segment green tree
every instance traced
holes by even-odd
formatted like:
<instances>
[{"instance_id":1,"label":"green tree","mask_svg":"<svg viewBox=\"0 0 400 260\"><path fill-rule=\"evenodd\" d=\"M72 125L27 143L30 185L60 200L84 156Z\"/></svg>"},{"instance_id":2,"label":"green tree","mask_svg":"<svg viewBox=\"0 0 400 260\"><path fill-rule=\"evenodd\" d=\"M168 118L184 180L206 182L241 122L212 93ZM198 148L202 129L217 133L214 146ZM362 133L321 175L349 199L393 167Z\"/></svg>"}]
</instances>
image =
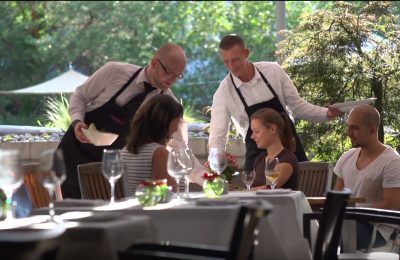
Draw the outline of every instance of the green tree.
<instances>
[{"instance_id":1,"label":"green tree","mask_svg":"<svg viewBox=\"0 0 400 260\"><path fill-rule=\"evenodd\" d=\"M400 74L399 67L400 60L399 51L400 36L399 18L392 3L372 1L363 3L341 2L335 2L332 10L320 10L302 18L300 24L292 30L286 32L288 38L280 44L277 54L284 61L283 66L297 85L302 96L311 103L323 105L376 96L375 106L382 115L382 122L379 132L379 140L384 141L384 125L399 132L398 108L400 91L398 87ZM345 140L344 119L340 119L333 123L317 125L307 122L298 122L298 126L302 129L302 137L309 151L324 157L318 159L325 159L336 160L341 153L348 145ZM392 145L398 146L398 141L392 139ZM340 143L344 145L338 147Z\"/></svg>"},{"instance_id":2,"label":"green tree","mask_svg":"<svg viewBox=\"0 0 400 260\"><path fill-rule=\"evenodd\" d=\"M155 50L163 43L171 41L181 44L186 50L189 63L184 79L173 87L178 98L182 98L185 103L194 104L196 110L211 104L213 95L219 83L227 73L218 55L218 44L222 36L228 33L238 33L242 35L252 50L250 60L275 60L276 40L275 1L173 1L93 1L33 1L27 2L8 1L0 3L0 90L15 89L29 86L51 78L64 72L71 61L75 69L89 75L110 59L142 65L146 65ZM330 5L329 2L289 2L287 4L288 27L298 25L300 15ZM0 117L0 122L13 122L12 117L27 101L31 101L32 97L7 98L0 101L0 115L7 115L6 119ZM25 113L32 113L25 117L35 123L37 114L42 108L26 109ZM37 97L39 104L43 104L43 98ZM16 101L22 104L16 106Z\"/></svg>"}]
</instances>

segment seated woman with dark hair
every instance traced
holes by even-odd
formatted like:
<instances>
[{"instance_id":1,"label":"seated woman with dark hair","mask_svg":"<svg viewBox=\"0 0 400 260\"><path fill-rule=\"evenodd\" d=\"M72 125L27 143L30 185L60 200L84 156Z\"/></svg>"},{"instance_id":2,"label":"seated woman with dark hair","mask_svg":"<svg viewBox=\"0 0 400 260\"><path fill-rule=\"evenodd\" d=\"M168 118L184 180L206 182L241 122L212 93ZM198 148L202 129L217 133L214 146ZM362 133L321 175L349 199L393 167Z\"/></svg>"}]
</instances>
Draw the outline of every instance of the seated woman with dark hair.
<instances>
[{"instance_id":1,"label":"seated woman with dark hair","mask_svg":"<svg viewBox=\"0 0 400 260\"><path fill-rule=\"evenodd\" d=\"M159 95L152 98L140 107L131 122L131 131L127 141L127 145L123 149L121 155L126 167L126 171L124 175L125 189L127 196L133 196L139 183L144 180L151 179L167 179L169 185L176 191L176 181L167 173L167 162L169 153L166 147L171 137L178 129L179 123L183 116L183 107L175 99L168 95Z\"/></svg>"},{"instance_id":2,"label":"seated woman with dark hair","mask_svg":"<svg viewBox=\"0 0 400 260\"><path fill-rule=\"evenodd\" d=\"M251 116L251 128L253 132L251 137L256 143L258 148L267 150L260 154L255 160L254 165L254 169L256 172L256 177L253 186L256 189L266 188L266 182L265 171L266 161L270 161L275 158L279 158L279 164L280 176L277 181L276 188L288 188L295 189L297 185L298 175L298 162L294 154L295 144L294 138L288 122L288 117L284 114L278 113L275 109L266 108L264 109L260 109Z\"/></svg>"}]
</instances>

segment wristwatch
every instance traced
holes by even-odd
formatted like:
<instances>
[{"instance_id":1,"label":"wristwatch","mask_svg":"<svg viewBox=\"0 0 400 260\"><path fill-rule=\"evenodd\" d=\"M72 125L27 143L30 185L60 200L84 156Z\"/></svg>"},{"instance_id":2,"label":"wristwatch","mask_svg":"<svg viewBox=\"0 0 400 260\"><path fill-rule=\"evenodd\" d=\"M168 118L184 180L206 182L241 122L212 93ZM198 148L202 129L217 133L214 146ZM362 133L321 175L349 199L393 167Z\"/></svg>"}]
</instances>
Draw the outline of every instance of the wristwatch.
<instances>
[{"instance_id":1,"label":"wristwatch","mask_svg":"<svg viewBox=\"0 0 400 260\"><path fill-rule=\"evenodd\" d=\"M76 124L82 121L80 120L74 120L71 124L74 129L76 125Z\"/></svg>"}]
</instances>

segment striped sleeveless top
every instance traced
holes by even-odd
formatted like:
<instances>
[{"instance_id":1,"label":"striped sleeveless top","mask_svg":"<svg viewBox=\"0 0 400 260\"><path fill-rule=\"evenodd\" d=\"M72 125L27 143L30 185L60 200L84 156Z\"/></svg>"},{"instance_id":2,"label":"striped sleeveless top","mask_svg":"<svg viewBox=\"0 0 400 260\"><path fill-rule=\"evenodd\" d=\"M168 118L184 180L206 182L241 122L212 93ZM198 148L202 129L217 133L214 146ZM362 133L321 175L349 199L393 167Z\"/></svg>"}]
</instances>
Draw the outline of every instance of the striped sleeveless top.
<instances>
[{"instance_id":1,"label":"striped sleeveless top","mask_svg":"<svg viewBox=\"0 0 400 260\"><path fill-rule=\"evenodd\" d=\"M134 154L130 152L124 147L121 152L121 156L122 160L126 166L125 173L122 178L123 178L124 193L126 197L131 197L135 195L136 189L138 185L141 181L146 180L152 179L152 158L154 151L163 145L156 143L148 143L150 144L143 145L138 149L138 153ZM179 186L182 193L185 189L185 182L181 180Z\"/></svg>"},{"instance_id":2,"label":"striped sleeveless top","mask_svg":"<svg viewBox=\"0 0 400 260\"><path fill-rule=\"evenodd\" d=\"M152 179L152 158L154 151L163 145L157 143L150 143L141 146L138 150L138 154L134 154L130 152L124 147L121 152L121 157L126 166L125 173L123 176L124 184L125 196L134 196L137 186L141 181L145 180Z\"/></svg>"}]
</instances>

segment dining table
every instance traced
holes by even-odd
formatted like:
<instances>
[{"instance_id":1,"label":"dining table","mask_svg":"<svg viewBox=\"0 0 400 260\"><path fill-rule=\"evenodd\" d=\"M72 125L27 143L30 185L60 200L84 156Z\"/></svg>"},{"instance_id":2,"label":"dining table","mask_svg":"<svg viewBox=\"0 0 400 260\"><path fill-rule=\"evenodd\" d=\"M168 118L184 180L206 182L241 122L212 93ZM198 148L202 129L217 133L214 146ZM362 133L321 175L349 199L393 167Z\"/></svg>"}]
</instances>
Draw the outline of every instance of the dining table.
<instances>
[{"instance_id":1,"label":"dining table","mask_svg":"<svg viewBox=\"0 0 400 260\"><path fill-rule=\"evenodd\" d=\"M308 244L302 234L302 213L311 212L311 208L302 192L296 191L263 193L252 191L242 191L238 192L230 192L215 199L205 198L203 192L191 192L186 200L178 200L174 199L170 202L149 207L142 207L136 198L127 198L116 203L112 206L107 204L92 206L82 205L72 206L60 203L55 208L56 213L62 215L71 212L87 211L92 212L113 213L128 217L147 217L151 219L156 237L151 237L152 241L168 241L220 246L228 246L231 238L240 205L255 203L272 208L271 214L261 220L253 259L312 259ZM36 209L33 214L43 214L45 209ZM136 232L135 227L132 227L132 233ZM112 247L109 251L116 251ZM83 239L77 236L77 240Z\"/></svg>"},{"instance_id":2,"label":"dining table","mask_svg":"<svg viewBox=\"0 0 400 260\"><path fill-rule=\"evenodd\" d=\"M66 230L60 238L60 243L57 254L56 260L82 259L111 260L118 260L118 252L125 250L134 243L141 241L157 241L157 230L151 218L145 215L138 215L120 214L120 212L113 210L93 210L97 207L109 207L109 202L101 201L67 200L58 202L55 206L57 215L54 220L63 224ZM44 216L48 212L48 208L38 208L33 211L31 217Z\"/></svg>"}]
</instances>

